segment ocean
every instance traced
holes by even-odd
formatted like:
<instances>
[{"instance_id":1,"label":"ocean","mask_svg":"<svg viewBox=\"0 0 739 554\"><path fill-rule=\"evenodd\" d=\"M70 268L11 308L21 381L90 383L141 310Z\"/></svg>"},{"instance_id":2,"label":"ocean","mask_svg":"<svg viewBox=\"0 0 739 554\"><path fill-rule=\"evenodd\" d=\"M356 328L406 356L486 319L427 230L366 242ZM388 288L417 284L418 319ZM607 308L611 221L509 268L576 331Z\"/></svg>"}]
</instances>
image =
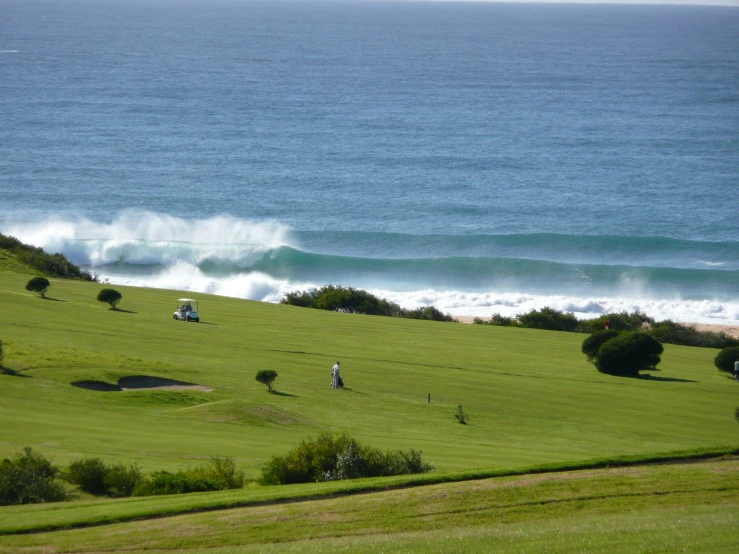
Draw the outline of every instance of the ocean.
<instances>
[{"instance_id":1,"label":"ocean","mask_svg":"<svg viewBox=\"0 0 739 554\"><path fill-rule=\"evenodd\" d=\"M174 289L277 302L288 292L328 284L360 287L410 308L431 304L455 315L513 315L548 306L591 318L610 311L640 310L657 319L709 323L739 324L739 9L731 7L322 1L6 0L0 4L0 232L66 256L112 283Z\"/></svg>"}]
</instances>

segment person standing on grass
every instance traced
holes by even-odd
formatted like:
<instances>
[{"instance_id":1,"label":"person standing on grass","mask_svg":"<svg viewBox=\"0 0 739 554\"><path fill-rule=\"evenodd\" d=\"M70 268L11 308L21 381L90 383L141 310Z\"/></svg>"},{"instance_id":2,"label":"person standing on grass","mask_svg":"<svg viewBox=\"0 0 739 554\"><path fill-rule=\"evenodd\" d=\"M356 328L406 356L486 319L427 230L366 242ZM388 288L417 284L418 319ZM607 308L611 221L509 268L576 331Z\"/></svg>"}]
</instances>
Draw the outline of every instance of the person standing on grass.
<instances>
[{"instance_id":1,"label":"person standing on grass","mask_svg":"<svg viewBox=\"0 0 739 554\"><path fill-rule=\"evenodd\" d=\"M333 365L332 372L332 388L337 389L339 388L340 372L340 363L338 360L334 366Z\"/></svg>"}]
</instances>

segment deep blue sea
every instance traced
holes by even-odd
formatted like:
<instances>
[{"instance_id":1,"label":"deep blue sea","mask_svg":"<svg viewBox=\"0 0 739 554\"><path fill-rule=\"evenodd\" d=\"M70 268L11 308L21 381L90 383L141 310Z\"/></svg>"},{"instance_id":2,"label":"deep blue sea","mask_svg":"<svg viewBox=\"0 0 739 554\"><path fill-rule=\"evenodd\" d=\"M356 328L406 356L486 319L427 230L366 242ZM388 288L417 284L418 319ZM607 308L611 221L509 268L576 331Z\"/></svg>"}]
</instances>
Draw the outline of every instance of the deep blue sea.
<instances>
[{"instance_id":1,"label":"deep blue sea","mask_svg":"<svg viewBox=\"0 0 739 554\"><path fill-rule=\"evenodd\" d=\"M0 231L65 255L115 283L182 289L276 302L288 291L331 283L365 288L408 307L430 304L453 314L511 315L546 305L593 317L603 312L639 309L654 317L696 322L739 323L739 8L660 6L213 0L3 0L0 4Z\"/></svg>"}]
</instances>

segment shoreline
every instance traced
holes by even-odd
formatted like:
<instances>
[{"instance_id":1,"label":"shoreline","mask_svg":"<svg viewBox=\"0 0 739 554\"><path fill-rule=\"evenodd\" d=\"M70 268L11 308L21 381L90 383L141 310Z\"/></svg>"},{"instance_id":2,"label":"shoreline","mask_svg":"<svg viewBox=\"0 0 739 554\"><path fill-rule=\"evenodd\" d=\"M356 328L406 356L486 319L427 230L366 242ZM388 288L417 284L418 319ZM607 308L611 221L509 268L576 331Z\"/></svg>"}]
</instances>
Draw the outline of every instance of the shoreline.
<instances>
[{"instance_id":1,"label":"shoreline","mask_svg":"<svg viewBox=\"0 0 739 554\"><path fill-rule=\"evenodd\" d=\"M739 339L739 325L725 324L686 323L677 322L682 325L695 328L698 331L702 331L723 332L732 337ZM466 324L472 324L473 320L478 316L462 315L454 315L454 319L458 322ZM487 321L491 319L490 317L481 317L480 319Z\"/></svg>"}]
</instances>

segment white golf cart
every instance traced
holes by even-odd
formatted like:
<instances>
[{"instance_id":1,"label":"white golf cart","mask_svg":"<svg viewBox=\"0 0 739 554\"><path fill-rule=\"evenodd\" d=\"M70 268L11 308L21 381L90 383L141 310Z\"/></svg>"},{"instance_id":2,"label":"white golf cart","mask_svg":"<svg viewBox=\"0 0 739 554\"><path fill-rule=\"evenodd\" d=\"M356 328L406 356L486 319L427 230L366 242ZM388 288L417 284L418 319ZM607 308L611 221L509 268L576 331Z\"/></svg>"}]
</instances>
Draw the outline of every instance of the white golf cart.
<instances>
[{"instance_id":1,"label":"white golf cart","mask_svg":"<svg viewBox=\"0 0 739 554\"><path fill-rule=\"evenodd\" d=\"M178 306L176 311L174 312L173 317L176 320L199 322L198 304L196 300L187 298L180 298L178 301Z\"/></svg>"}]
</instances>

